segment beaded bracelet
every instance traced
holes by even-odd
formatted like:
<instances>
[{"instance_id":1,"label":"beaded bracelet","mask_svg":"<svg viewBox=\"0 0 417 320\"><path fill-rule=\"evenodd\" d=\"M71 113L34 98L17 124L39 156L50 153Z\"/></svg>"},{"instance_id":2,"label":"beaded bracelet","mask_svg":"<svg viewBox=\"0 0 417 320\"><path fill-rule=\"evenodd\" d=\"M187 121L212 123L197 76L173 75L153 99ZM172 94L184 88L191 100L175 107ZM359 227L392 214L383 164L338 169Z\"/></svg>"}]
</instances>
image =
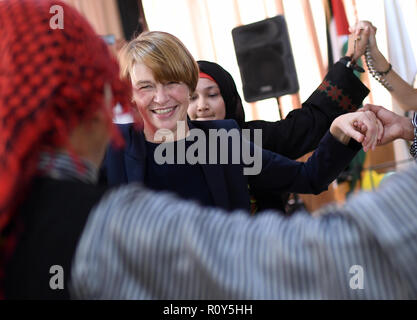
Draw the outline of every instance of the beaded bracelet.
<instances>
[{"instance_id":1,"label":"beaded bracelet","mask_svg":"<svg viewBox=\"0 0 417 320\"><path fill-rule=\"evenodd\" d=\"M392 87L385 78L385 77L391 70L393 65L389 64L388 70L381 72L376 70L373 63L374 61L370 52L370 49L368 44L365 51L365 58L368 69L372 76L379 82L389 91L393 91Z\"/></svg>"},{"instance_id":2,"label":"beaded bracelet","mask_svg":"<svg viewBox=\"0 0 417 320\"><path fill-rule=\"evenodd\" d=\"M414 128L414 139L412 144L411 145L410 149L410 153L416 161L417 159L417 112L415 112L413 117L412 120L412 124Z\"/></svg>"}]
</instances>

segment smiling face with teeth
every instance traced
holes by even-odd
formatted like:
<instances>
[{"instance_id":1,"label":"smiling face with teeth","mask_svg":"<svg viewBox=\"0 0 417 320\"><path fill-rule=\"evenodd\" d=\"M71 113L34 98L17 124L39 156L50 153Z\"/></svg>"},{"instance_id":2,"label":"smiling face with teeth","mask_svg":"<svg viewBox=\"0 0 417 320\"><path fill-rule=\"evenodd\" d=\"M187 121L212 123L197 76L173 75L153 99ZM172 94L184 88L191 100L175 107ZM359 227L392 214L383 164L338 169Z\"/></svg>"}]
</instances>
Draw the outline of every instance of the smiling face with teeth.
<instances>
[{"instance_id":1,"label":"smiling face with teeth","mask_svg":"<svg viewBox=\"0 0 417 320\"><path fill-rule=\"evenodd\" d=\"M188 133L187 115L187 111L190 101L190 90L187 85L181 82L174 81L160 82L156 81L151 69L142 63L136 63L131 73L131 77L133 88L133 99L140 113L144 120L144 131L146 140L154 142L155 132L160 129L167 129L173 132L175 140L184 138L184 136L177 135L177 121L181 121L185 122L185 133Z\"/></svg>"},{"instance_id":2,"label":"smiling face with teeth","mask_svg":"<svg viewBox=\"0 0 417 320\"><path fill-rule=\"evenodd\" d=\"M199 67L191 54L180 40L169 33L158 31L142 32L138 37L126 44L119 52L120 74L122 78L130 78L133 88L133 99L144 121L144 132L147 140L155 143L155 132L160 129L169 129L174 135L173 139L177 140L185 137L183 132L182 137L177 134L177 121L183 121L185 125L185 136L188 132L187 115L187 109L190 102L190 96L196 88L199 76ZM183 131L184 126L180 126Z\"/></svg>"}]
</instances>

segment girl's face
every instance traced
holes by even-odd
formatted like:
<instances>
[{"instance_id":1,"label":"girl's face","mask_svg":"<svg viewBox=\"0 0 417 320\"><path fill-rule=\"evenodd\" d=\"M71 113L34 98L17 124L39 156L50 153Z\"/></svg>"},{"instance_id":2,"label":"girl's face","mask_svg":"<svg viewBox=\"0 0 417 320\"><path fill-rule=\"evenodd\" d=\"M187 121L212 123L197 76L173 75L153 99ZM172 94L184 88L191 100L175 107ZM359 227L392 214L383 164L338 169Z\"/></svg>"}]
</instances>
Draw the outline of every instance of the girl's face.
<instances>
[{"instance_id":1,"label":"girl's face","mask_svg":"<svg viewBox=\"0 0 417 320\"><path fill-rule=\"evenodd\" d=\"M187 85L181 82L177 82L173 81L164 83L157 82L154 78L152 70L142 63L137 63L131 75L133 90L133 99L138 109L144 120L145 135L154 133L157 129L167 129L175 133L177 129L177 121L184 121L186 124L187 116L187 111L190 100L190 91Z\"/></svg>"},{"instance_id":2,"label":"girl's face","mask_svg":"<svg viewBox=\"0 0 417 320\"><path fill-rule=\"evenodd\" d=\"M191 98L191 100L188 109L188 114L191 120L221 120L225 119L226 111L225 107L225 103L221 95L220 90L217 84L213 81L209 79L200 77L195 91Z\"/></svg>"}]
</instances>

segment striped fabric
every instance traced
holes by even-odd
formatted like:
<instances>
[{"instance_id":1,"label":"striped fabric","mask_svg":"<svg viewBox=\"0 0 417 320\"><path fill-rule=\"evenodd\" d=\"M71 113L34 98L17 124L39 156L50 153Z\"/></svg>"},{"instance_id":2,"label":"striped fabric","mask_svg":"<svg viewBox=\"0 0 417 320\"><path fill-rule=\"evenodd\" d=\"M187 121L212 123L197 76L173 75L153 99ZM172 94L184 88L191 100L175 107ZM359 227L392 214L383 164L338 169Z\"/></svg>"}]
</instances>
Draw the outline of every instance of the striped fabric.
<instances>
[{"instance_id":1,"label":"striped fabric","mask_svg":"<svg viewBox=\"0 0 417 320\"><path fill-rule=\"evenodd\" d=\"M387 179L376 192L363 192L350 198L345 205L338 207L331 205L321 210L319 217L314 218L302 211L288 219L272 211L253 216L240 212L227 214L217 209L203 208L191 202L180 201L171 194L150 192L139 185L131 185L120 188L108 194L92 212L78 247L73 264L72 277L72 292L74 298L89 299L417 299L417 188L417 165L404 173L398 173ZM363 289L357 287L359 276L363 282ZM356 271L358 267L364 272Z\"/></svg>"},{"instance_id":2,"label":"striped fabric","mask_svg":"<svg viewBox=\"0 0 417 320\"><path fill-rule=\"evenodd\" d=\"M68 153L60 152L41 152L38 164L38 174L59 180L76 180L89 184L96 184L98 180L98 170L95 165L85 159L75 158L71 157Z\"/></svg>"},{"instance_id":3,"label":"striped fabric","mask_svg":"<svg viewBox=\"0 0 417 320\"><path fill-rule=\"evenodd\" d=\"M413 142L410 147L410 153L414 160L417 160L417 112L415 112L412 119L412 124L414 128L414 137Z\"/></svg>"}]
</instances>

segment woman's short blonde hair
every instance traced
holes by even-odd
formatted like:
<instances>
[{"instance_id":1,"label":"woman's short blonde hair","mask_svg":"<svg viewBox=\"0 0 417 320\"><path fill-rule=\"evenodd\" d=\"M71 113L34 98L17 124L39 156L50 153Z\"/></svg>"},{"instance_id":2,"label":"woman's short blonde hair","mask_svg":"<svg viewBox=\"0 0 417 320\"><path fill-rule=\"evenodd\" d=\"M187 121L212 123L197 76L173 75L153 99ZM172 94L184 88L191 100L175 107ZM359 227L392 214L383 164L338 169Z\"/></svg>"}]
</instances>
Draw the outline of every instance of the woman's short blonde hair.
<instances>
[{"instance_id":1,"label":"woman's short blonde hair","mask_svg":"<svg viewBox=\"0 0 417 320\"><path fill-rule=\"evenodd\" d=\"M188 50L180 40L169 33L157 31L143 32L137 37L125 45L121 50L119 54L120 70L121 77L130 79L131 73L136 63L142 63L152 70L155 80L162 83L172 81L184 82L189 88L191 93L195 91L199 76L198 66L195 60Z\"/></svg>"}]
</instances>

